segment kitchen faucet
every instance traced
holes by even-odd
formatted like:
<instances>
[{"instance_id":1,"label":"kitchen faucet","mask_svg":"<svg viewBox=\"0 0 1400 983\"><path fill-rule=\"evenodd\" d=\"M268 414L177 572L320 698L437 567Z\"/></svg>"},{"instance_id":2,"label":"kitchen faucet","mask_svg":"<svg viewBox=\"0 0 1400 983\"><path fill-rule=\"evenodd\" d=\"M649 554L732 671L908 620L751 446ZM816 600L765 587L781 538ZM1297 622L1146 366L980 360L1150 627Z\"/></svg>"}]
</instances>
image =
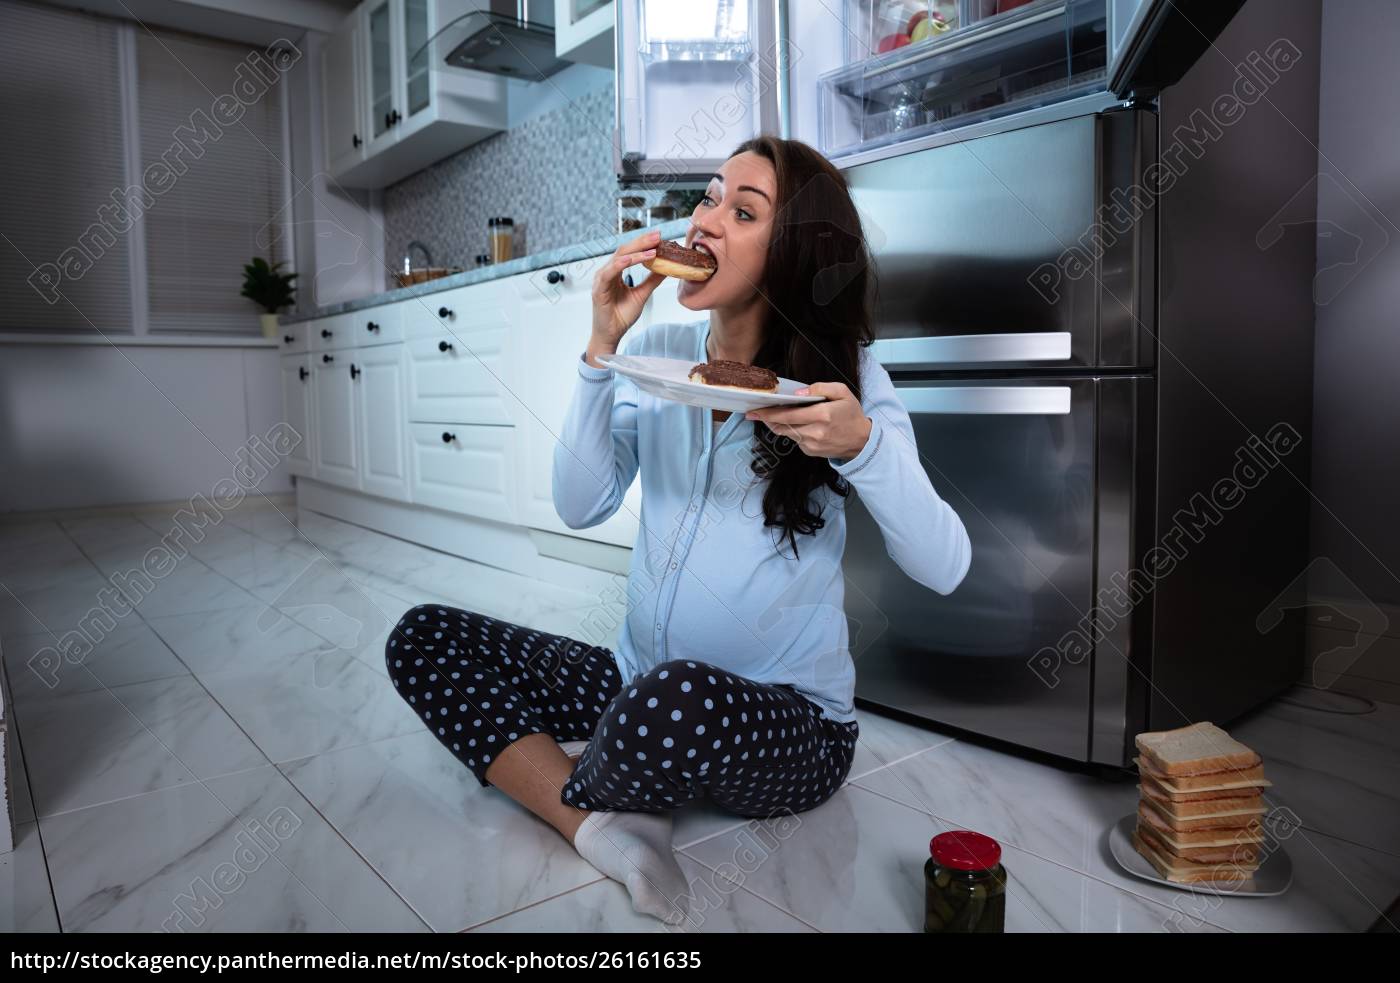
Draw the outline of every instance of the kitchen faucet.
<instances>
[{"instance_id":1,"label":"kitchen faucet","mask_svg":"<svg viewBox=\"0 0 1400 983\"><path fill-rule=\"evenodd\" d=\"M425 266L430 268L432 264L431 254L426 245L417 240L413 240L407 245L403 259L403 273L407 275L412 273L412 253L415 248L421 250L425 260Z\"/></svg>"}]
</instances>

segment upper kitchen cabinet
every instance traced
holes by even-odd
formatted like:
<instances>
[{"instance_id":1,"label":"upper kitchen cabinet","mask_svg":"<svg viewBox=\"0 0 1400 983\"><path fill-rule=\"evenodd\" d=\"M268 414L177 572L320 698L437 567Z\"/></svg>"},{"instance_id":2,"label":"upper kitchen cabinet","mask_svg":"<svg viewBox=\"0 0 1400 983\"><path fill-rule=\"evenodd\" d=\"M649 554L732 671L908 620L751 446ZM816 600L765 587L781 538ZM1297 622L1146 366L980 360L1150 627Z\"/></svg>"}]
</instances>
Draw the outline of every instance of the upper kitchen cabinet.
<instances>
[{"instance_id":1,"label":"upper kitchen cabinet","mask_svg":"<svg viewBox=\"0 0 1400 983\"><path fill-rule=\"evenodd\" d=\"M477 9L473 0L371 0L360 5L328 43L322 65L327 156L332 176L348 187L382 188L506 128L506 80L498 75L452 69L435 57L429 41L444 27Z\"/></svg>"},{"instance_id":2,"label":"upper kitchen cabinet","mask_svg":"<svg viewBox=\"0 0 1400 983\"><path fill-rule=\"evenodd\" d=\"M365 137L362 130L363 80L361 20L357 13L347 18L340 29L329 38L323 50L322 61L322 95L325 155L331 173L338 176L347 172L363 162L366 154Z\"/></svg>"},{"instance_id":3,"label":"upper kitchen cabinet","mask_svg":"<svg viewBox=\"0 0 1400 983\"><path fill-rule=\"evenodd\" d=\"M788 43L776 13L788 5L770 0L617 0L616 30L617 78L615 169L624 185L664 187L674 183L706 181L738 143L761 133L786 134Z\"/></svg>"},{"instance_id":4,"label":"upper kitchen cabinet","mask_svg":"<svg viewBox=\"0 0 1400 983\"><path fill-rule=\"evenodd\" d=\"M571 62L589 64L613 70L615 62L614 52L615 42L614 23L615 19L614 0L554 0L555 48L557 58Z\"/></svg>"}]
</instances>

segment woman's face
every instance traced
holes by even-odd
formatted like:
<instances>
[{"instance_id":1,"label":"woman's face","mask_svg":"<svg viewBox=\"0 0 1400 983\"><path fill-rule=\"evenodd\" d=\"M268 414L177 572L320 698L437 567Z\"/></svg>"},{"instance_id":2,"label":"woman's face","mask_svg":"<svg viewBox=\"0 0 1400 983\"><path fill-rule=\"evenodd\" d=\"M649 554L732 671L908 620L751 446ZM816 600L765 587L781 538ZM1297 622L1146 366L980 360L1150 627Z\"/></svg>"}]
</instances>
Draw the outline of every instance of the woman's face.
<instances>
[{"instance_id":1,"label":"woman's face","mask_svg":"<svg viewBox=\"0 0 1400 983\"><path fill-rule=\"evenodd\" d=\"M682 281L678 289L678 300L685 308L696 310L739 308L750 304L761 287L777 197L775 169L767 159L751 152L746 152L728 159L710 181L705 196L694 210L685 244L710 252L717 261L717 271L708 280L700 282Z\"/></svg>"}]
</instances>

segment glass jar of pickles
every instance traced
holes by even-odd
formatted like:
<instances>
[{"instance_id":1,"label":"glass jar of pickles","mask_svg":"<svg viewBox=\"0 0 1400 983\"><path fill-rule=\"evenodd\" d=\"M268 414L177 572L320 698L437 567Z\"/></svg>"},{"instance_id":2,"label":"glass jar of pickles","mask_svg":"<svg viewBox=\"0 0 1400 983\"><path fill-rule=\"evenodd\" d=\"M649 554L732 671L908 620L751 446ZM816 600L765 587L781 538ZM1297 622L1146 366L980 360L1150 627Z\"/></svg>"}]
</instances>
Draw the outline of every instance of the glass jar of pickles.
<instances>
[{"instance_id":1,"label":"glass jar of pickles","mask_svg":"<svg viewBox=\"0 0 1400 983\"><path fill-rule=\"evenodd\" d=\"M930 842L930 858L925 862L926 900L925 933L999 933L1004 931L1006 871L1000 863L1001 848L993 838L971 831L951 831L934 836Z\"/></svg>"}]
</instances>

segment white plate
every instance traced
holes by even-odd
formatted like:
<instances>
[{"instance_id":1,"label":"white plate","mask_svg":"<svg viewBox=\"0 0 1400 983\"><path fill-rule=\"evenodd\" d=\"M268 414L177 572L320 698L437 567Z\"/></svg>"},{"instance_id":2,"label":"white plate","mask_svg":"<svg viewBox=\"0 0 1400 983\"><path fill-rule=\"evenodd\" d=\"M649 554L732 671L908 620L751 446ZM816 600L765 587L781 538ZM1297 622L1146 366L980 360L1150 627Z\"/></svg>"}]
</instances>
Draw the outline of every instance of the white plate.
<instances>
[{"instance_id":1,"label":"white plate","mask_svg":"<svg viewBox=\"0 0 1400 983\"><path fill-rule=\"evenodd\" d=\"M688 375L697 362L670 358L614 354L598 356L598 361L633 380L640 389L658 397L691 405L740 413L764 407L800 405L823 401L825 396L796 396L792 393L806 384L779 377L778 393L753 392L715 387L690 381Z\"/></svg>"},{"instance_id":2,"label":"white plate","mask_svg":"<svg viewBox=\"0 0 1400 983\"><path fill-rule=\"evenodd\" d=\"M1169 881L1162 877L1151 863L1137 851L1132 842L1137 823L1137 814L1122 818L1109 833L1110 850L1115 860L1129 874L1167 887L1194 892L1233 897L1268 897L1283 894L1292 883L1292 862L1277 839L1268 838L1263 845L1263 858L1252 879L1244 882L1180 883Z\"/></svg>"}]
</instances>

